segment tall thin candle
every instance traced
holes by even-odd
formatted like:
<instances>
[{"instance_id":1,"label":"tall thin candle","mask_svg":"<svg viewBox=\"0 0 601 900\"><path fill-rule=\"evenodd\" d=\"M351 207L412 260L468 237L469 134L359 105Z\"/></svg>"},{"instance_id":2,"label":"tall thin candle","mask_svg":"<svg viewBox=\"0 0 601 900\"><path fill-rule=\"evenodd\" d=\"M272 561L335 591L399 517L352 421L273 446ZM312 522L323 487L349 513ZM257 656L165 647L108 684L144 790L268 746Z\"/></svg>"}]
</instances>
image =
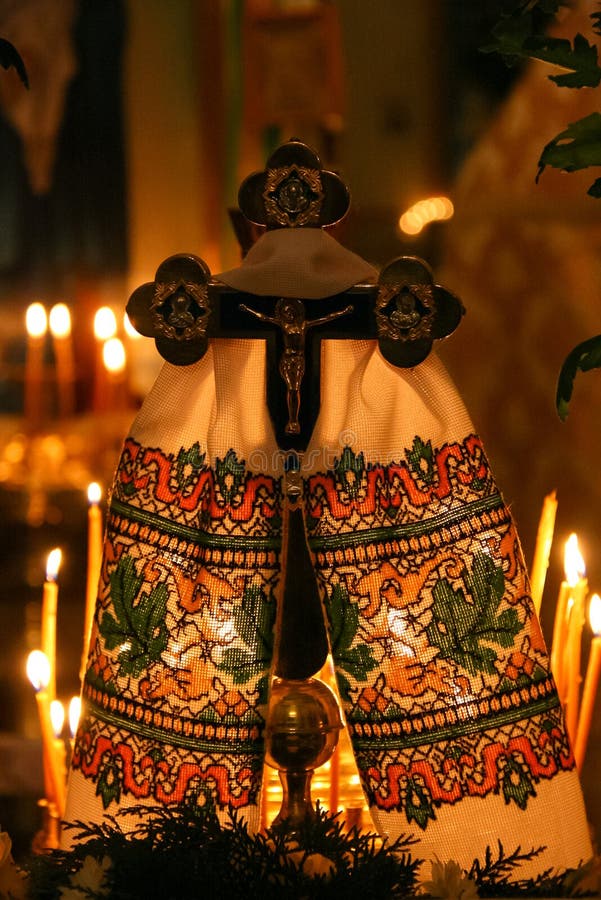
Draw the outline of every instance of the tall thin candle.
<instances>
[{"instance_id":1,"label":"tall thin candle","mask_svg":"<svg viewBox=\"0 0 601 900\"><path fill-rule=\"evenodd\" d=\"M553 536L557 507L557 499L554 491L545 497L538 528L535 550L531 572L531 594L536 613L540 614L543 593Z\"/></svg>"},{"instance_id":2,"label":"tall thin candle","mask_svg":"<svg viewBox=\"0 0 601 900\"><path fill-rule=\"evenodd\" d=\"M106 341L103 348L103 362L106 372L107 393L105 402L107 407L113 411L127 407L128 403L128 393L126 379L126 354L123 342L118 338L114 337Z\"/></svg>"},{"instance_id":3,"label":"tall thin candle","mask_svg":"<svg viewBox=\"0 0 601 900\"><path fill-rule=\"evenodd\" d=\"M46 569L46 579L44 583L42 603L41 630L41 647L48 660L50 667L49 681L47 686L50 702L56 697L56 635L58 592L57 577L62 558L62 554L60 548L56 548L48 554Z\"/></svg>"},{"instance_id":4,"label":"tall thin candle","mask_svg":"<svg viewBox=\"0 0 601 900\"><path fill-rule=\"evenodd\" d=\"M88 536L87 559L86 594L82 650L82 655L80 669L80 681L84 679L87 660L101 566L102 554L103 526L102 513L99 505L102 494L99 483L92 482L88 487Z\"/></svg>"},{"instance_id":5,"label":"tall thin candle","mask_svg":"<svg viewBox=\"0 0 601 900\"><path fill-rule=\"evenodd\" d=\"M572 604L572 592L579 579L578 565L581 558L576 534L572 533L566 542L564 552L564 569L565 577L560 586L555 615L550 662L560 700L565 703L567 683L565 679L565 667L569 617Z\"/></svg>"},{"instance_id":6,"label":"tall thin candle","mask_svg":"<svg viewBox=\"0 0 601 900\"><path fill-rule=\"evenodd\" d=\"M26 352L24 386L24 414L27 426L34 431L40 427L43 409L44 353L45 338L48 326L46 310L40 302L30 304L26 312L27 347Z\"/></svg>"},{"instance_id":7,"label":"tall thin candle","mask_svg":"<svg viewBox=\"0 0 601 900\"><path fill-rule=\"evenodd\" d=\"M73 414L75 403L74 397L75 379L75 372L71 334L71 316L68 307L63 302L53 305L49 315L49 326L53 341L55 357L59 415L64 418Z\"/></svg>"},{"instance_id":8,"label":"tall thin candle","mask_svg":"<svg viewBox=\"0 0 601 900\"><path fill-rule=\"evenodd\" d=\"M98 309L94 318L94 334L97 344L95 364L93 406L96 411L101 411L107 409L107 370L104 363L103 354L105 342L114 337L117 330L117 322L113 310L106 306Z\"/></svg>"},{"instance_id":9,"label":"tall thin candle","mask_svg":"<svg viewBox=\"0 0 601 900\"><path fill-rule=\"evenodd\" d=\"M46 656L41 650L34 650L29 655L27 662L27 674L35 690L41 731L45 788L45 797L49 805L55 806L60 817L64 813L65 791L65 781L60 769L60 762L55 751L55 738L50 711L51 703L48 692L48 686L50 675L50 665Z\"/></svg>"},{"instance_id":10,"label":"tall thin candle","mask_svg":"<svg viewBox=\"0 0 601 900\"><path fill-rule=\"evenodd\" d=\"M581 666L581 651L582 631L584 623L584 606L588 590L588 584L585 576L585 567L583 558L579 548L577 539L574 534L568 563L570 567L567 571L570 588L568 607L567 633L565 638L564 657L562 665L567 724L568 732L572 741L576 738L580 702Z\"/></svg>"},{"instance_id":11,"label":"tall thin candle","mask_svg":"<svg viewBox=\"0 0 601 900\"><path fill-rule=\"evenodd\" d=\"M593 635L582 697L582 701L574 749L574 753L578 770L581 770L585 757L601 671L601 599L597 593L591 597L589 609L589 618Z\"/></svg>"}]
</instances>

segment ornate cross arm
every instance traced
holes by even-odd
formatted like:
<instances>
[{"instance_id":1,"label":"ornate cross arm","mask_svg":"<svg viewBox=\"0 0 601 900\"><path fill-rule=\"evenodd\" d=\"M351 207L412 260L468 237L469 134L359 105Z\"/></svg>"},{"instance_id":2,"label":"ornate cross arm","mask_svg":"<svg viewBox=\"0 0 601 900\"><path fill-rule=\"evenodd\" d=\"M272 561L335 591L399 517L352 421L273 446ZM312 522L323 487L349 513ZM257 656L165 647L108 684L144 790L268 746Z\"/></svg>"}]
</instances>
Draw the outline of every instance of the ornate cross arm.
<instances>
[{"instance_id":1,"label":"ornate cross arm","mask_svg":"<svg viewBox=\"0 0 601 900\"><path fill-rule=\"evenodd\" d=\"M268 388L267 401L279 445L284 449L305 450L319 412L320 345L321 339L376 339L384 358L393 365L406 368L416 366L427 357L435 340L448 336L458 325L464 312L463 304L453 293L436 284L428 264L415 257L399 257L382 270L378 285L357 285L342 293L319 300L257 296L237 291L211 278L207 265L197 256L176 254L160 264L154 281L142 285L133 292L126 307L133 325L141 334L153 338L162 357L174 365L190 365L201 359L207 350L209 340L240 338L260 338L267 342Z\"/></svg>"}]
</instances>

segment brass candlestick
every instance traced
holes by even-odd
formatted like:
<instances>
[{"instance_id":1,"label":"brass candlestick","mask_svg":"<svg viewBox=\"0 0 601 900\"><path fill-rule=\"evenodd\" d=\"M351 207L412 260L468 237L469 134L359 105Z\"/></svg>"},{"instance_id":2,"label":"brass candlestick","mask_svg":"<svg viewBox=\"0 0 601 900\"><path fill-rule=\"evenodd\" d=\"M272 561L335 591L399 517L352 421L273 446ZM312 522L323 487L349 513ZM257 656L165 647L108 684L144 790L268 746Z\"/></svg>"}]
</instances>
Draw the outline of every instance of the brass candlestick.
<instances>
[{"instance_id":1,"label":"brass candlestick","mask_svg":"<svg viewBox=\"0 0 601 900\"><path fill-rule=\"evenodd\" d=\"M276 678L273 682L269 706L266 733L266 763L278 770L283 792L281 809L272 824L286 823L293 833L303 822L314 819L316 814L312 803L310 789L313 772L330 758L338 742L338 734L342 724L337 699L328 686L318 679L312 678L301 680Z\"/></svg>"}]
</instances>

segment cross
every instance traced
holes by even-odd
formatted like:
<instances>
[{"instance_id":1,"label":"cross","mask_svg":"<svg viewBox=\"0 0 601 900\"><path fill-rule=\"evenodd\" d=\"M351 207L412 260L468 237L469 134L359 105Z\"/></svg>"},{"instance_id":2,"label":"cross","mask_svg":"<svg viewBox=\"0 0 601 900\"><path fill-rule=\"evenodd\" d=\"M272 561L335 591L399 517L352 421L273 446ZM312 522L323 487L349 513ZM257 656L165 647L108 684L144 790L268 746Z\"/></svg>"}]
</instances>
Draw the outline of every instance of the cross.
<instances>
[{"instance_id":1,"label":"cross","mask_svg":"<svg viewBox=\"0 0 601 900\"><path fill-rule=\"evenodd\" d=\"M162 262L153 281L140 286L131 296L126 309L134 327L144 335L154 337L161 356L177 365L188 365L203 357L210 340L234 338L261 338L267 345L267 402L279 446L284 450L305 450L319 413L321 340L376 339L383 357L397 367L412 367L426 359L434 340L447 336L457 327L464 311L460 299L435 283L428 265L415 257L399 257L382 270L378 285L357 285L337 295L319 299L244 294L213 279L204 260L192 255L175 255ZM264 171L251 174L241 185L238 197L240 210L248 224L270 230L329 227L344 218L350 205L349 190L337 174L323 169L315 151L293 138L273 152Z\"/></svg>"},{"instance_id":2,"label":"cross","mask_svg":"<svg viewBox=\"0 0 601 900\"><path fill-rule=\"evenodd\" d=\"M413 257L397 259L382 271L379 285L357 285L342 293L322 299L267 297L240 292L210 278L206 264L196 256L180 255L169 258L158 267L155 281L144 284L133 293L127 305L127 312L133 324L142 334L154 337L161 356L175 365L187 365L200 359L206 351L209 340L244 338L262 339L266 342L267 364L267 403L280 449L302 451L306 448L319 413L321 341L325 339L348 340L377 339L384 357L398 367L411 367L426 359L434 340L454 330L464 312L460 301L449 292L434 283L427 265ZM410 270L412 283L408 285L405 270Z\"/></svg>"}]
</instances>

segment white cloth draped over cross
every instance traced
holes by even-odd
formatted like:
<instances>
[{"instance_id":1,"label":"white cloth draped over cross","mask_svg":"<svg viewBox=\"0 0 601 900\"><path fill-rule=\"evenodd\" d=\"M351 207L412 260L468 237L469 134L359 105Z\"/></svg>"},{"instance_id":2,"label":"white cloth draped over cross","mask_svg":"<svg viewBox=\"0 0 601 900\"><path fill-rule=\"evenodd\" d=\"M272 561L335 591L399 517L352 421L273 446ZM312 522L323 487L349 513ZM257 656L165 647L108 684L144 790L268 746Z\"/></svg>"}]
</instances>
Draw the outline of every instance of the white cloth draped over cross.
<instances>
[{"instance_id":1,"label":"white cloth draped over cross","mask_svg":"<svg viewBox=\"0 0 601 900\"><path fill-rule=\"evenodd\" d=\"M592 856L582 796L529 587L516 529L460 397L434 353L413 369L399 370L382 358L375 340L322 341L320 414L300 463L306 537L320 593L342 706L374 824L382 834L414 833L417 858L455 859L465 866L500 841L505 849L545 847L524 869L524 876L577 865ZM288 525L283 460L266 407L266 354L262 341L216 339L201 360L189 366L165 365L126 438L112 493L102 573L84 688L84 709L74 751L65 819L95 820L140 804L209 803L225 818L230 805L242 811L252 829L258 828L265 714L283 584L281 549ZM319 229L281 229L262 236L239 268L217 275L224 284L256 295L321 299L377 278L375 270Z\"/></svg>"}]
</instances>

